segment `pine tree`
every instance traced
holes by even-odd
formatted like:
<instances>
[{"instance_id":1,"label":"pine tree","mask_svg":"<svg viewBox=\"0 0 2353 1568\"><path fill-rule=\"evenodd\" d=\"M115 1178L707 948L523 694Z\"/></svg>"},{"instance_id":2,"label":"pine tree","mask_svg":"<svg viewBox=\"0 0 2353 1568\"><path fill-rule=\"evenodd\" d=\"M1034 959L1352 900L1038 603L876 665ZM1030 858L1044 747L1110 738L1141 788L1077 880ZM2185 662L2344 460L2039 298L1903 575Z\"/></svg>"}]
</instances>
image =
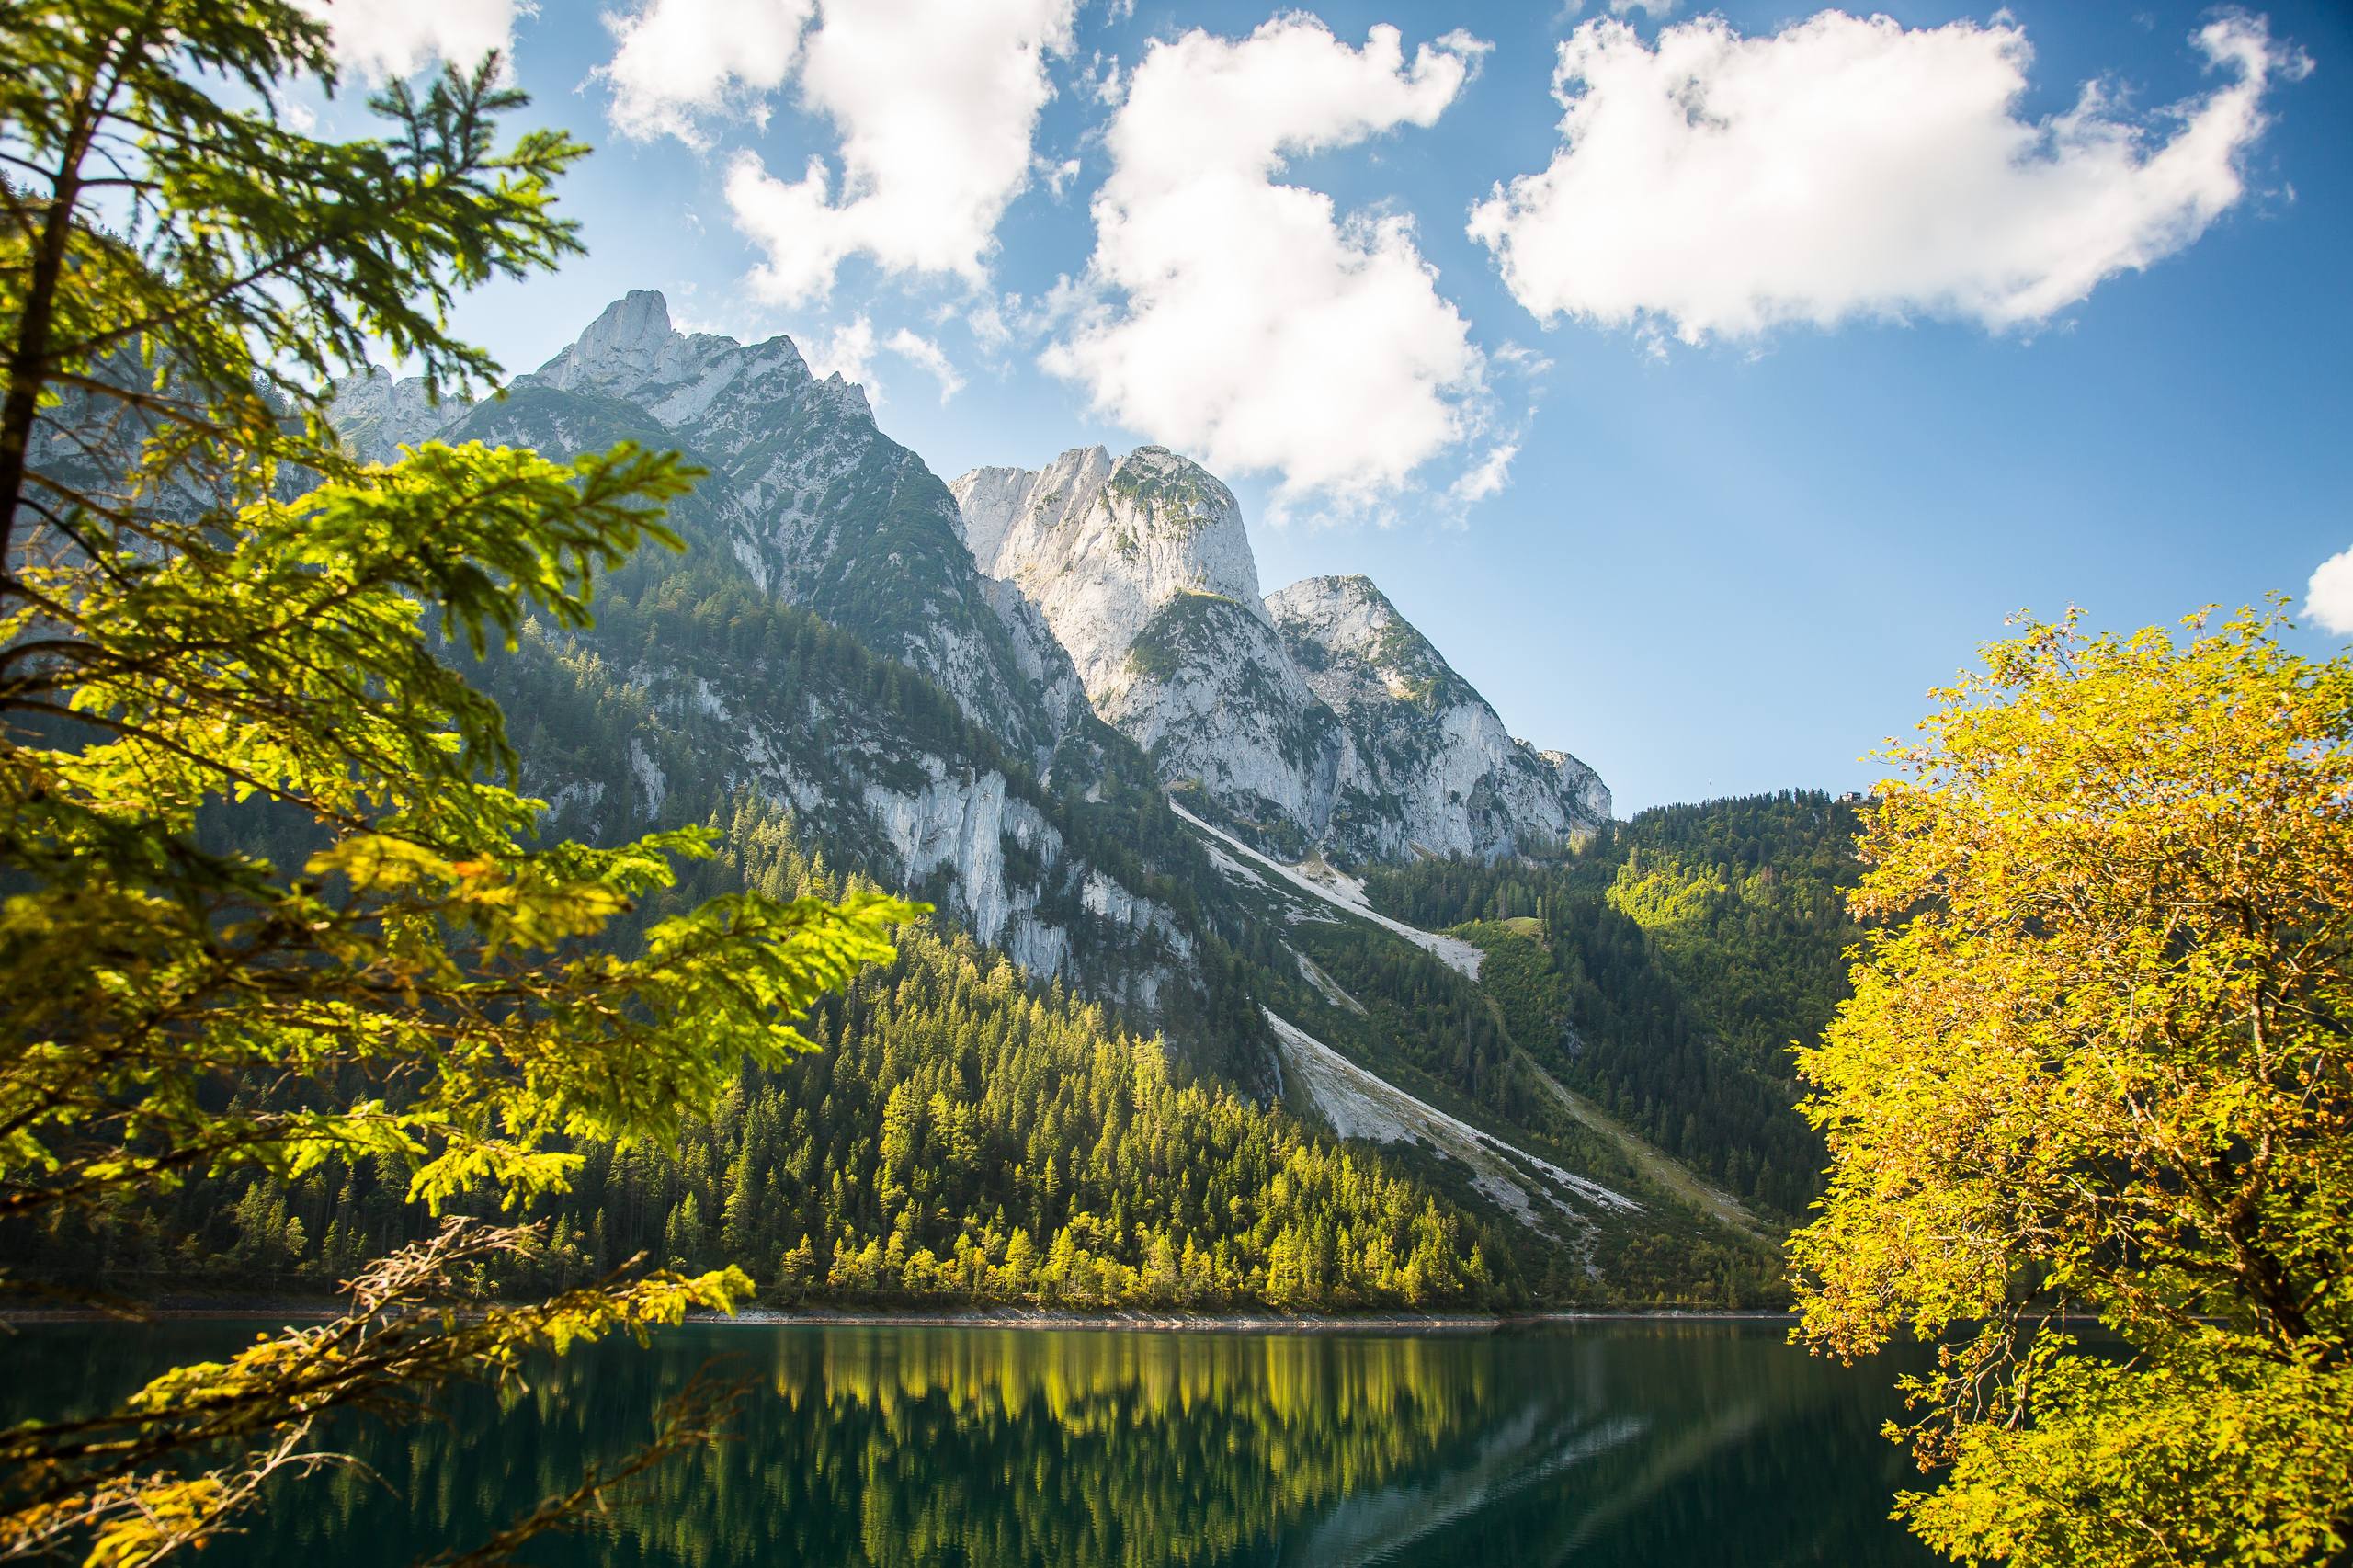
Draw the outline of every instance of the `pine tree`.
<instances>
[{"instance_id":1,"label":"pine tree","mask_svg":"<svg viewBox=\"0 0 2353 1568\"><path fill-rule=\"evenodd\" d=\"M778 1065L801 1045L787 1020L888 950L885 929L910 910L870 896L837 910L733 895L605 940L710 843L692 831L604 848L536 841L539 806L503 784L517 763L495 708L443 658L515 645L526 617L585 627L593 581L644 543L678 544L660 517L695 476L681 459L625 447L559 464L528 452L429 445L388 469L356 461L329 423L329 385L379 344L415 364L438 394L487 385L496 367L445 327L459 290L544 269L578 245L552 208L552 183L585 149L552 131L499 144L498 120L521 104L495 62L373 99L388 134L347 143L315 139L273 108L288 89L336 84L325 23L288 0L24 0L0 27L0 1004L11 1046L0 1064L0 1220L12 1257L49 1223L200 1180L248 1181L267 1198L339 1162L376 1162L387 1210L473 1197L543 1202L564 1191L579 1163L557 1138L663 1138L713 1098L744 1058ZM433 1312L540 1241L521 1228L452 1223L367 1266L342 1318L165 1376L99 1427L22 1423L0 1437L0 1552L47 1555L104 1535L107 1561L128 1567L202 1542L260 1490L248 1478L306 1464L318 1421L340 1405L411 1410L454 1375L514 1376L524 1350L660 1323L745 1294L740 1272L642 1279L466 1317ZM308 1246L297 1214L262 1225L244 1242L290 1267ZM323 1387L320 1335L341 1349Z\"/></svg>"}]
</instances>

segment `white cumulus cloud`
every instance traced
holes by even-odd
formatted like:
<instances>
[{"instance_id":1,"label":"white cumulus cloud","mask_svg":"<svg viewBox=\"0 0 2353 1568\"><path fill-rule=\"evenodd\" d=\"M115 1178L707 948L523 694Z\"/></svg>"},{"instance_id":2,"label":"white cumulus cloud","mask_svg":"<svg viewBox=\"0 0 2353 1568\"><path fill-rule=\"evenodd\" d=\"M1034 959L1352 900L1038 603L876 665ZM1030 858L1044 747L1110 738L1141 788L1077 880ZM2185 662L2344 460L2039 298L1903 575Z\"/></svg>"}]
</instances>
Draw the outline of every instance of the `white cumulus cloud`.
<instances>
[{"instance_id":1,"label":"white cumulus cloud","mask_svg":"<svg viewBox=\"0 0 2353 1568\"><path fill-rule=\"evenodd\" d=\"M1112 167L1091 204L1097 239L1085 278L1063 294L1066 329L1040 358L1047 370L1085 386L1098 412L1222 470L1279 473L1279 507L1315 492L1344 509L1366 508L1471 430L1484 365L1461 315L1440 293L1405 217L1381 211L1339 216L1328 195L1276 180L1290 157L1350 146L1401 125L1431 126L1469 80L1488 46L1459 31L1417 49L1409 62L1395 28L1374 27L1361 48L1346 45L1312 17L1284 15L1237 41L1198 30L1154 43L1134 69L1105 139Z\"/></svg>"},{"instance_id":2,"label":"white cumulus cloud","mask_svg":"<svg viewBox=\"0 0 2353 1568\"><path fill-rule=\"evenodd\" d=\"M1613 15L1622 17L1639 10L1654 19L1668 16L1676 7L1678 0L1608 0L1608 9ZM1585 11L1586 0L1566 0L1560 9L1560 15L1564 18L1574 17Z\"/></svg>"},{"instance_id":3,"label":"white cumulus cloud","mask_svg":"<svg viewBox=\"0 0 2353 1568\"><path fill-rule=\"evenodd\" d=\"M1073 0L829 0L802 40L798 76L801 104L830 120L840 137L838 186L825 158L813 156L795 180L773 176L756 153L740 150L730 163L724 187L736 225L767 258L751 275L755 293L772 302L793 303L826 295L843 261L863 254L890 274L944 275L981 286L997 222L1031 177L1031 144L1040 112L1052 94L1046 59L1072 49Z\"/></svg>"},{"instance_id":4,"label":"white cumulus cloud","mask_svg":"<svg viewBox=\"0 0 2353 1568\"><path fill-rule=\"evenodd\" d=\"M517 0L301 0L304 8L331 26L334 51L343 67L377 80L410 76L425 67L445 61L469 70L494 49L511 55L514 26L518 14L531 8Z\"/></svg>"},{"instance_id":5,"label":"white cumulus cloud","mask_svg":"<svg viewBox=\"0 0 2353 1568\"><path fill-rule=\"evenodd\" d=\"M2207 24L2194 40L2220 81L2210 91L2154 116L2133 116L2099 83L2085 85L2068 111L2040 121L2019 118L2032 52L2022 28L2005 18L1919 29L1827 11L1768 36L1744 37L1715 16L1665 28L1649 46L1623 21L1588 21L1560 44L1554 84L1564 142L1544 171L1518 178L1473 208L1469 233L1494 249L1512 293L1540 319L1564 315L1612 325L1663 321L1684 341L1753 335L1779 325L1928 315L1972 321L1995 330L2039 323L2083 300L2105 278L2149 266L2189 244L2245 194L2244 155L2264 129L2266 85L2310 69L2304 55L2271 40L2261 19L2233 12Z\"/></svg>"},{"instance_id":6,"label":"white cumulus cloud","mask_svg":"<svg viewBox=\"0 0 2353 1568\"><path fill-rule=\"evenodd\" d=\"M641 141L668 134L699 148L710 145L709 120L740 115L764 120L767 96L783 86L798 61L802 33L813 12L813 0L646 0L633 11L604 17L617 42L613 57L593 74L608 83L612 93L609 119L620 133Z\"/></svg>"},{"instance_id":7,"label":"white cumulus cloud","mask_svg":"<svg viewBox=\"0 0 2353 1568\"><path fill-rule=\"evenodd\" d=\"M2327 631L2339 635L2353 634L2353 548L2325 560L2309 579L2304 613Z\"/></svg>"}]
</instances>

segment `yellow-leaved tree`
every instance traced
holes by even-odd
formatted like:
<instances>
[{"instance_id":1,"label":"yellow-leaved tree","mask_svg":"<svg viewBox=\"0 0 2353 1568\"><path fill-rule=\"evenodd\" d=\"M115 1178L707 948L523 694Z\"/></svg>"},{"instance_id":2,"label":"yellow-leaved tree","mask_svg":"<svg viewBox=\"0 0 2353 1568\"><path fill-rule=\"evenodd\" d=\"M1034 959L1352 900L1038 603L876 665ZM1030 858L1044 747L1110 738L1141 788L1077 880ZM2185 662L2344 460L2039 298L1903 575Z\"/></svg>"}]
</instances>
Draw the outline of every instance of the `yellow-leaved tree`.
<instances>
[{"instance_id":1,"label":"yellow-leaved tree","mask_svg":"<svg viewBox=\"0 0 2353 1568\"><path fill-rule=\"evenodd\" d=\"M1945 692L1867 824L1856 911L1876 925L1836 1021L1800 1060L1834 1164L1819 1217L1792 1239L1804 1338L1841 1356L1870 1352L1907 1329L1940 1344L1935 1371L1908 1382L1916 1454L1943 1482L1898 1503L1916 1534L1950 1557L2075 1567L2336 1562L2353 1535L2353 660L2307 661L2283 648L2277 608L2124 636L2086 634L2075 615L1988 647L1984 668Z\"/></svg>"},{"instance_id":2,"label":"yellow-leaved tree","mask_svg":"<svg viewBox=\"0 0 2353 1568\"><path fill-rule=\"evenodd\" d=\"M791 1023L820 994L891 953L887 928L911 907L867 893L834 904L737 894L652 920L624 946L613 926L712 843L694 829L608 847L540 843L496 709L442 661L444 648L511 645L526 616L585 625L594 577L646 540L676 547L661 512L695 477L677 457L625 448L559 463L525 451L429 445L389 468L356 462L336 441L327 389L386 344L448 392L482 388L495 367L447 328L453 296L489 278L540 271L578 245L552 208L552 180L585 149L549 131L501 142L499 118L520 104L495 65L378 96L380 138L314 139L271 108L292 83L336 83L326 24L287 0L20 0L0 17L0 1233L135 1206L194 1174L296 1177L334 1159L405 1169L418 1204L508 1207L565 1186L574 1141L658 1139L712 1099L745 1060L773 1064L804 1045ZM119 1409L0 1431L0 1557L75 1553L119 1568L202 1543L276 1476L324 1465L319 1423L340 1411L410 1419L443 1381L515 1379L530 1354L734 1302L750 1289L741 1272L625 1274L545 1301L467 1302L486 1266L542 1244L528 1227L452 1221L426 1241L358 1269L340 1316L157 1378ZM273 864L244 835L199 828L259 812L297 853ZM595 1499L607 1471L485 1545L495 1551ZM714 1412L689 1400L649 1453L699 1438Z\"/></svg>"}]
</instances>

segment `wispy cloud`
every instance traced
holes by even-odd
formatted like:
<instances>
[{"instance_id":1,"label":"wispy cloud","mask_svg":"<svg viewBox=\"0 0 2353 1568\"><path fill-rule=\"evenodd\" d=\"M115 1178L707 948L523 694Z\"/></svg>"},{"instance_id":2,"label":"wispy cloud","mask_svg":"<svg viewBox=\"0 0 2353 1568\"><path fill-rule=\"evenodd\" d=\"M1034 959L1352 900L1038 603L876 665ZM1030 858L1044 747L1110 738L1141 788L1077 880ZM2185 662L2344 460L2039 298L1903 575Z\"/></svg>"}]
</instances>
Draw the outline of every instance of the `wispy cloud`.
<instances>
[{"instance_id":1,"label":"wispy cloud","mask_svg":"<svg viewBox=\"0 0 2353 1568\"><path fill-rule=\"evenodd\" d=\"M893 333L885 345L891 351L925 370L938 385L940 401L944 404L967 384L938 343L903 327Z\"/></svg>"}]
</instances>

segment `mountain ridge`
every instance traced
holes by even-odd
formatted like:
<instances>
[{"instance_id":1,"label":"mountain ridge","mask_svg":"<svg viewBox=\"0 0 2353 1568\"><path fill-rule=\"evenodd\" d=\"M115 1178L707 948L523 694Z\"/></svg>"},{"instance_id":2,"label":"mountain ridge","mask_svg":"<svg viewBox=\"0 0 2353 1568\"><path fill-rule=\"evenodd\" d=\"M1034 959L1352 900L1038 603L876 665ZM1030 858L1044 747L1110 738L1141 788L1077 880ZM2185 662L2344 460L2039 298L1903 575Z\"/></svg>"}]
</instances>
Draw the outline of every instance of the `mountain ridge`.
<instances>
[{"instance_id":1,"label":"mountain ridge","mask_svg":"<svg viewBox=\"0 0 2353 1568\"><path fill-rule=\"evenodd\" d=\"M622 404L654 428L621 433L677 442L713 469L717 531L760 589L814 611L940 685L975 720L1051 779L1059 766L1099 767L1104 724L1136 743L1165 786L1259 847L1297 860L1321 853L1355 865L1457 854L1487 860L1552 851L1610 819L1611 796L1595 770L1564 750L1540 750L1510 734L1498 715L1367 577L1313 577L1263 595L1241 507L1224 483L1183 455L1149 444L1115 459L1101 446L1068 449L1041 469L977 468L944 486L910 450L883 436L862 390L837 374L817 379L788 335L746 345L719 335L677 332L659 291L632 290L608 305L570 346L481 403L434 408L417 383L375 372L338 393L336 419L363 456L384 461L403 444L449 435L581 449L589 426L616 427L583 406L529 408L552 394ZM845 531L844 514L862 514L863 529Z\"/></svg>"},{"instance_id":2,"label":"mountain ridge","mask_svg":"<svg viewBox=\"0 0 2353 1568\"><path fill-rule=\"evenodd\" d=\"M1263 597L1242 512L1230 489L1199 465L1161 447L1144 446L1117 460L1099 446L1066 450L1043 468L981 467L950 483L975 567L1028 597L1071 657L1097 715L1143 746L1169 785L1257 845L1296 858L1320 852L1359 863L1429 854L1494 858L1555 847L1610 819L1610 794L1595 771L1565 752L1540 752L1510 735L1491 706L1365 576L1313 577Z\"/></svg>"},{"instance_id":3,"label":"mountain ridge","mask_svg":"<svg viewBox=\"0 0 2353 1568\"><path fill-rule=\"evenodd\" d=\"M597 625L573 633L529 628L520 653L484 664L480 678L517 724L527 787L551 801L548 831L602 841L658 825L726 821L746 799L779 806L827 861L936 903L945 921L1016 960L1033 983L1108 1003L1126 1028L1165 1037L1184 1068L1337 1130L1331 1097L1284 1069L1300 1059L1273 1017L1425 1109L1353 1126L1474 1209L1494 1207L1492 1158L1538 1162L1631 1201L1621 1210L1539 1171L1501 1218L1529 1274L1588 1282L1638 1234L1688 1235L1685 1209L1555 1102L1482 988L1478 949L1450 934L1409 927L1365 899L1354 870L1438 857L1534 866L1607 818L1608 794L1587 769L1527 747L1368 579L1315 578L1263 595L1240 506L1215 475L1166 449L1074 449L1040 470L982 470L949 487L878 427L862 392L838 378L817 379L788 337L754 345L675 331L658 294L617 300L569 347L477 405L439 411L384 377L348 389L352 426L380 447L404 435L529 446L557 457L624 440L676 448L709 473L670 513L688 551L642 553L599 585ZM1476 1131L1423 1151L1407 1129L1434 1116Z\"/></svg>"}]
</instances>

